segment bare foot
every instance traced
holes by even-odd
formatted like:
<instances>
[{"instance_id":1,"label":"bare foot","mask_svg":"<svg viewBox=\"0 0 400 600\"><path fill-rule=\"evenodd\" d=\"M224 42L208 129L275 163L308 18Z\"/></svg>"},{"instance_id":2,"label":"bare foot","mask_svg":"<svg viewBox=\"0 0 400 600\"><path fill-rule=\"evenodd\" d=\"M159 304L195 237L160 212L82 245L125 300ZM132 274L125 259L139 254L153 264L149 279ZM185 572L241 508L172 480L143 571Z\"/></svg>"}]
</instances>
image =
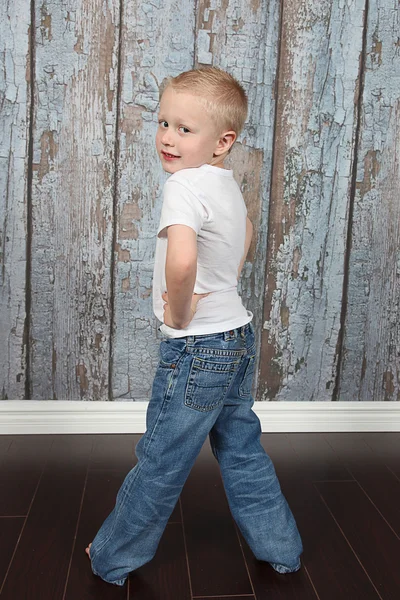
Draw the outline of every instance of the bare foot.
<instances>
[{"instance_id":1,"label":"bare foot","mask_svg":"<svg viewBox=\"0 0 400 600\"><path fill-rule=\"evenodd\" d=\"M90 559L90 548L92 544L90 543L86 549L85 550L85 551Z\"/></svg>"}]
</instances>

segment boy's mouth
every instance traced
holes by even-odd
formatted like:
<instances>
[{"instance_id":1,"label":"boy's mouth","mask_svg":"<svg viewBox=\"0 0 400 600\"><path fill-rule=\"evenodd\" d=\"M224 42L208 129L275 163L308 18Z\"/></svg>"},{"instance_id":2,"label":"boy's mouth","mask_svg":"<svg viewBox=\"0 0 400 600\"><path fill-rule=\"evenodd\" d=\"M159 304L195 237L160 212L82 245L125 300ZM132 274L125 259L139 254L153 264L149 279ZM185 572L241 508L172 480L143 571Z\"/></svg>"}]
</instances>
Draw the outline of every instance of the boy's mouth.
<instances>
[{"instance_id":1,"label":"boy's mouth","mask_svg":"<svg viewBox=\"0 0 400 600\"><path fill-rule=\"evenodd\" d=\"M167 160L171 160L176 159L181 157L168 153L163 150L161 152L165 159Z\"/></svg>"}]
</instances>

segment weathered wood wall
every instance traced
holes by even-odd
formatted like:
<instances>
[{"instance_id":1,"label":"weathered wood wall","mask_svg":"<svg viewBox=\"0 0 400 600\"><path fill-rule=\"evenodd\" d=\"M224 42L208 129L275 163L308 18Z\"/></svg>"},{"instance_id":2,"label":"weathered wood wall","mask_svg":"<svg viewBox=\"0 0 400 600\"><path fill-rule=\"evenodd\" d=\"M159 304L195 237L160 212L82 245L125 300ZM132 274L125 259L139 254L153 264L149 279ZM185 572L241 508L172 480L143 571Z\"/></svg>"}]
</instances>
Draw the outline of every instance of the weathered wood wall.
<instances>
[{"instance_id":1,"label":"weathered wood wall","mask_svg":"<svg viewBox=\"0 0 400 600\"><path fill-rule=\"evenodd\" d=\"M14 4L8 3L7 18L0 18L0 57L1 63L0 78L0 226L0 396L18 399L24 397L26 376L26 357L27 347L25 334L26 300L26 243L28 232L27 217L28 167L31 94L30 1L22 0L17 8Z\"/></svg>"},{"instance_id":2,"label":"weathered wood wall","mask_svg":"<svg viewBox=\"0 0 400 600\"><path fill-rule=\"evenodd\" d=\"M112 299L110 294L113 228L113 209L119 29L119 3L99 0L39 0L35 5L35 71L32 134L33 139L31 208L30 281L29 307L30 313L29 342L30 366L28 375L30 395L33 399L92 398L107 399L108 392Z\"/></svg>"},{"instance_id":3,"label":"weathered wood wall","mask_svg":"<svg viewBox=\"0 0 400 600\"><path fill-rule=\"evenodd\" d=\"M356 142L356 131L362 45L364 0L354 0L346 5L332 0L306 0L301 3L288 4L283 14L277 109L277 118L267 260L266 292L262 341L266 356L261 365L260 390L262 398L310 400L331 400L334 392L338 358L343 288L351 187L352 165Z\"/></svg>"},{"instance_id":4,"label":"weathered wood wall","mask_svg":"<svg viewBox=\"0 0 400 600\"><path fill-rule=\"evenodd\" d=\"M344 336L340 375L338 383L338 396L344 400L400 400L400 11L398 2L381 0L370 4L367 25L364 93L360 107L360 133L358 146L348 269L347 302L344 325Z\"/></svg>"},{"instance_id":5,"label":"weathered wood wall","mask_svg":"<svg viewBox=\"0 0 400 600\"><path fill-rule=\"evenodd\" d=\"M227 70L243 82L249 97L249 118L229 161L242 188L255 233L239 288L245 304L254 313L259 347L255 393L258 400L400 400L400 166L400 6L397 0L349 0L297 0L291 3L280 0L171 0L147 2L120 0L27 0L7 5L7 18L0 21L1 152L0 157L0 373L1 399L148 400L158 356L158 324L152 312L151 289L156 232L161 209L161 189L166 177L158 163L154 145L159 87L165 77L202 64L214 64Z\"/></svg>"}]
</instances>

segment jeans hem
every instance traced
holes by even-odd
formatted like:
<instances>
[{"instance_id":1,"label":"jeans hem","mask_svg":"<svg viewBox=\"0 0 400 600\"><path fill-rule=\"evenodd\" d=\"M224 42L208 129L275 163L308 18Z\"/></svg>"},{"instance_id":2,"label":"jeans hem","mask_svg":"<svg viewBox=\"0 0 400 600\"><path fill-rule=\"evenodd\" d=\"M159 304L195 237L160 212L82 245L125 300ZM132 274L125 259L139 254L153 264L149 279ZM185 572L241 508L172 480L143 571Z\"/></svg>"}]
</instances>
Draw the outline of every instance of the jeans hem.
<instances>
[{"instance_id":1,"label":"jeans hem","mask_svg":"<svg viewBox=\"0 0 400 600\"><path fill-rule=\"evenodd\" d=\"M283 574L297 572L301 567L301 562L299 561L297 565L294 567L287 567L287 566L275 563L270 563L273 569L279 573Z\"/></svg>"},{"instance_id":2,"label":"jeans hem","mask_svg":"<svg viewBox=\"0 0 400 600\"><path fill-rule=\"evenodd\" d=\"M108 583L119 586L123 586L127 580L127 578L113 581L108 580L103 577L92 567L92 571L95 575L100 577L101 579L107 583Z\"/></svg>"}]
</instances>

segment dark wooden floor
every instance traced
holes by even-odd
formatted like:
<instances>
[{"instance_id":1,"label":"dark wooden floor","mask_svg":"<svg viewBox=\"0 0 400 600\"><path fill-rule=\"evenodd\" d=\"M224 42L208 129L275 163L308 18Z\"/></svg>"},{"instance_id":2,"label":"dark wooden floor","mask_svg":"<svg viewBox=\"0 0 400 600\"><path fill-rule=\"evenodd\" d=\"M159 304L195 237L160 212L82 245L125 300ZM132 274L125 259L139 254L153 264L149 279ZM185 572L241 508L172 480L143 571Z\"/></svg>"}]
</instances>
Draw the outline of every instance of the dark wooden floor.
<instances>
[{"instance_id":1,"label":"dark wooden floor","mask_svg":"<svg viewBox=\"0 0 400 600\"><path fill-rule=\"evenodd\" d=\"M110 599L167 600L223 600L312 600L400 600L400 433L337 434L263 434L262 443L273 460L284 492L295 515L304 543L303 568L295 574L279 575L268 564L257 561L238 532L230 515L218 468L208 445L204 447L189 477L152 562L133 573L125 587L111 586L92 574L84 549L114 505L116 493L125 475L135 462L133 450L139 435L0 436L0 537L0 600L106 600Z\"/></svg>"}]
</instances>

